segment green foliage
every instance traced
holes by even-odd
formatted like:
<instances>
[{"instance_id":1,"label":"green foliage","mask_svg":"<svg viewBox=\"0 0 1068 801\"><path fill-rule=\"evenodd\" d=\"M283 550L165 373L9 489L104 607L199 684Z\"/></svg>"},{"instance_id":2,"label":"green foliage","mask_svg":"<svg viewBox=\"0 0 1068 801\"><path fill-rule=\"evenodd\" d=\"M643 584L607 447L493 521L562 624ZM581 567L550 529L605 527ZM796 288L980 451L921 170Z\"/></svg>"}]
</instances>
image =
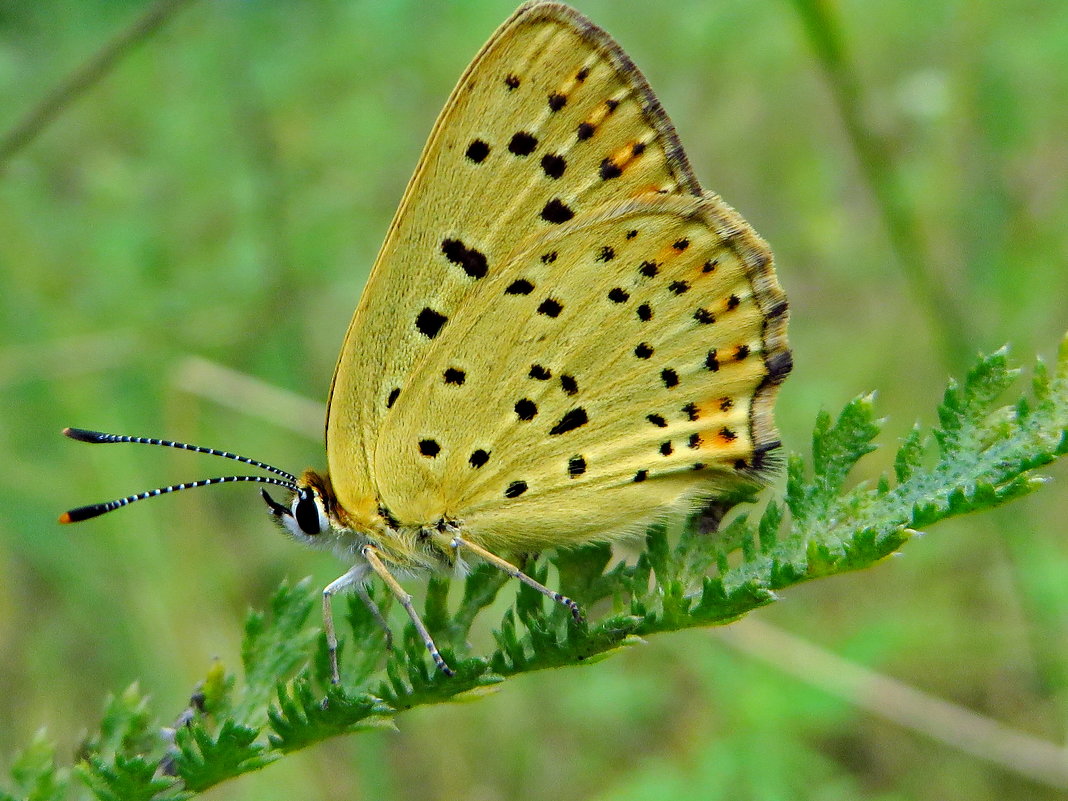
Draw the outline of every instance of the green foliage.
<instances>
[{"instance_id":1,"label":"green foliage","mask_svg":"<svg viewBox=\"0 0 1068 801\"><path fill-rule=\"evenodd\" d=\"M26 801L51 801L64 798L68 780L68 771L56 768L54 748L42 731L38 733L28 747L23 751L16 755L10 770L11 785L13 789L11 794L0 791L0 801L16 801L20 798Z\"/></svg>"},{"instance_id":2,"label":"green foliage","mask_svg":"<svg viewBox=\"0 0 1068 801\"><path fill-rule=\"evenodd\" d=\"M152 719L136 686L108 701L99 732L86 740L77 773L99 800L184 798L331 736L393 724L394 715L416 706L473 698L493 690L513 674L598 661L652 634L726 623L775 600L777 591L810 579L866 568L898 550L917 529L956 515L988 509L1032 492L1044 482L1034 471L1068 452L1068 338L1064 340L1054 375L1038 364L1030 397L1003 408L997 402L1017 376L1003 349L980 360L962 383L951 383L938 410L939 427L926 434L916 427L904 439L894 460L894 477L846 489L847 476L858 461L872 450L880 429L870 394L851 401L836 419L820 413L813 436L811 465L791 456L785 500L769 502L756 522L739 513L714 535L702 534L692 525L675 538L661 525L648 531L645 549L633 563L613 562L610 547L594 545L522 565L533 578L551 584L550 565L555 565L561 589L581 601L590 619L576 623L567 610L522 584L495 629L496 650L487 656L469 654L469 627L506 584L501 572L481 564L468 574L457 611L448 610L448 579L431 578L424 616L457 674L449 678L432 667L423 644L410 625L387 654L382 629L358 600L350 605L346 619L352 639L362 647L341 649L342 686L328 684L324 640L308 620L321 595L306 582L278 588L267 613L249 615L243 652L245 683L239 686L218 662L212 666L170 736ZM64 796L67 775L55 767L50 746L40 737L13 763L11 799L58 799ZM376 665L385 656L384 677Z\"/></svg>"},{"instance_id":3,"label":"green foliage","mask_svg":"<svg viewBox=\"0 0 1068 801\"><path fill-rule=\"evenodd\" d=\"M182 779L185 787L194 792L206 789L227 778L262 767L275 759L279 755L265 753L267 746L256 741L260 732L255 728L244 726L231 719L223 720L217 735L213 736L202 720L192 720L187 724L178 728L175 733L175 743L178 753L173 756L173 772Z\"/></svg>"},{"instance_id":4,"label":"green foliage","mask_svg":"<svg viewBox=\"0 0 1068 801\"><path fill-rule=\"evenodd\" d=\"M150 801L160 793L172 787L174 783L171 779L154 777L158 767L157 761L143 756L127 756L118 754L109 760L97 755L90 755L79 767L79 773L94 795L101 801ZM193 793L168 794L168 797L187 798Z\"/></svg>"},{"instance_id":5,"label":"green foliage","mask_svg":"<svg viewBox=\"0 0 1068 801\"><path fill-rule=\"evenodd\" d=\"M274 689L275 677L292 674L306 659L304 652L318 636L305 626L316 601L316 594L310 590L310 581L306 579L292 588L284 582L272 598L270 623L264 613L254 612L247 617L242 653L242 660L247 679L242 700L238 707L238 720L247 720L260 717Z\"/></svg>"},{"instance_id":6,"label":"green foliage","mask_svg":"<svg viewBox=\"0 0 1068 801\"><path fill-rule=\"evenodd\" d=\"M102 801L147 801L175 784L170 777L157 777L156 773L162 757L160 729L149 712L147 700L133 684L121 695L108 699L98 734L91 736L84 741L80 750L84 757L77 766L77 772L96 797Z\"/></svg>"}]
</instances>

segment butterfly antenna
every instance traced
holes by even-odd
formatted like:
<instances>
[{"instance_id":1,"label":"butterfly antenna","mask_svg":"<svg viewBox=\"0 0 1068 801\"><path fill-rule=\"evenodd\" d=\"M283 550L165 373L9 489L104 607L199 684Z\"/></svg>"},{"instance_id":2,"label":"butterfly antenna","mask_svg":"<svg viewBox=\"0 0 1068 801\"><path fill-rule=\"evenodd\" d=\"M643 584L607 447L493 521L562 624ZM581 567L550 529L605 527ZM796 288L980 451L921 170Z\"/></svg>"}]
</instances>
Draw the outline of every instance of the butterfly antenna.
<instances>
[{"instance_id":1,"label":"butterfly antenna","mask_svg":"<svg viewBox=\"0 0 1068 801\"><path fill-rule=\"evenodd\" d=\"M218 484L237 482L249 482L270 484L284 487L295 492L299 490L294 483L277 478L261 476L236 475L217 477L163 487L102 503L75 508L60 515L59 522L68 523L83 521L123 507L135 502L177 491Z\"/></svg>"},{"instance_id":2,"label":"butterfly antenna","mask_svg":"<svg viewBox=\"0 0 1068 801\"><path fill-rule=\"evenodd\" d=\"M205 447L180 442L151 438L112 434L82 429L67 427L62 432L65 436L78 441L90 443L130 443L154 445L181 449L230 459L259 468L283 477L292 483L296 483L296 476L266 463L236 454Z\"/></svg>"},{"instance_id":3,"label":"butterfly antenna","mask_svg":"<svg viewBox=\"0 0 1068 801\"><path fill-rule=\"evenodd\" d=\"M76 522L92 518L139 501L177 491L218 484L238 482L249 482L281 486L294 492L298 491L295 476L263 462L228 452L179 442L143 437L111 434L75 428L65 428L62 433L69 438L88 443L113 443L118 442L156 445L175 448L227 458L272 472L281 477L239 475L218 477L162 487L111 501L76 508L61 514L58 520L62 523Z\"/></svg>"}]
</instances>

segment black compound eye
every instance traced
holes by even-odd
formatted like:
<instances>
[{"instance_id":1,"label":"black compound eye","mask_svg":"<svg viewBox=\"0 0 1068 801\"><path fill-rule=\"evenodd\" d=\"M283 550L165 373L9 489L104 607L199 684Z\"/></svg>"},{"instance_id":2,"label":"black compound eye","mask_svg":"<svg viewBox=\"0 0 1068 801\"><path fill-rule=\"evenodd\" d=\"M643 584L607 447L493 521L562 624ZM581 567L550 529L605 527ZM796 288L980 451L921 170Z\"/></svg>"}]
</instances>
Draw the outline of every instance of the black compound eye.
<instances>
[{"instance_id":1,"label":"black compound eye","mask_svg":"<svg viewBox=\"0 0 1068 801\"><path fill-rule=\"evenodd\" d=\"M314 536L321 533L318 507L313 493L306 489L301 491L298 499L294 507L293 513L299 527L305 534Z\"/></svg>"}]
</instances>

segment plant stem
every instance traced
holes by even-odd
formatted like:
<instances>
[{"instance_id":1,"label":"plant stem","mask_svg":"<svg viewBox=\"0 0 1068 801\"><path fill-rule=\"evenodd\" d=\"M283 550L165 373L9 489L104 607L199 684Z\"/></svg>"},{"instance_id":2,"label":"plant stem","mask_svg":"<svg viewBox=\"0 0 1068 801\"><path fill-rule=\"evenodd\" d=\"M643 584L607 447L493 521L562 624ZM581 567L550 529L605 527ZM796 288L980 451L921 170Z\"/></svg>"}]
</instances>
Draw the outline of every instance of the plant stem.
<instances>
[{"instance_id":1,"label":"plant stem","mask_svg":"<svg viewBox=\"0 0 1068 801\"><path fill-rule=\"evenodd\" d=\"M949 291L937 273L931 269L931 258L919 232L920 228L894 166L887 143L865 122L863 93L857 72L848 54L838 15L829 0L791 0L813 50L820 63L865 180L871 190L899 265L914 295L924 307L935 331L943 360L948 368L956 368L970 360L970 325L957 298Z\"/></svg>"},{"instance_id":2,"label":"plant stem","mask_svg":"<svg viewBox=\"0 0 1068 801\"><path fill-rule=\"evenodd\" d=\"M68 106L106 76L127 53L161 27L183 6L194 0L158 0L145 13L135 20L65 78L10 130L0 137L0 169L19 151L31 142Z\"/></svg>"}]
</instances>

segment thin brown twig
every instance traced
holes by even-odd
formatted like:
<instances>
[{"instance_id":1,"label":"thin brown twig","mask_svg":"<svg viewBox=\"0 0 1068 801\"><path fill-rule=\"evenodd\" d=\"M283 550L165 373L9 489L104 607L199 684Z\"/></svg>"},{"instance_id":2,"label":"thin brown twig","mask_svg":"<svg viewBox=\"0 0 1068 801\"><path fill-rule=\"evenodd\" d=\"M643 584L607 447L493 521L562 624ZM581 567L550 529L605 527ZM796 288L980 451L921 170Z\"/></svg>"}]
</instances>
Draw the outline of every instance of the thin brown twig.
<instances>
[{"instance_id":1,"label":"thin brown twig","mask_svg":"<svg viewBox=\"0 0 1068 801\"><path fill-rule=\"evenodd\" d=\"M86 61L80 65L64 79L4 135L0 136L0 169L18 152L31 142L68 106L110 72L119 61L138 44L157 30L183 6L190 4L195 0L157 0L143 14L115 36Z\"/></svg>"},{"instance_id":2,"label":"thin brown twig","mask_svg":"<svg viewBox=\"0 0 1068 801\"><path fill-rule=\"evenodd\" d=\"M1065 747L1014 729L989 718L854 663L768 624L750 617L730 626L714 630L719 639L733 647L873 714L930 737L960 751L989 762L1036 782L1060 789L1068 789L1068 751Z\"/></svg>"},{"instance_id":3,"label":"thin brown twig","mask_svg":"<svg viewBox=\"0 0 1068 801\"><path fill-rule=\"evenodd\" d=\"M184 392L268 421L287 429L321 442L326 411L325 405L217 363L195 356L188 356L178 363L171 377L172 385Z\"/></svg>"}]
</instances>

